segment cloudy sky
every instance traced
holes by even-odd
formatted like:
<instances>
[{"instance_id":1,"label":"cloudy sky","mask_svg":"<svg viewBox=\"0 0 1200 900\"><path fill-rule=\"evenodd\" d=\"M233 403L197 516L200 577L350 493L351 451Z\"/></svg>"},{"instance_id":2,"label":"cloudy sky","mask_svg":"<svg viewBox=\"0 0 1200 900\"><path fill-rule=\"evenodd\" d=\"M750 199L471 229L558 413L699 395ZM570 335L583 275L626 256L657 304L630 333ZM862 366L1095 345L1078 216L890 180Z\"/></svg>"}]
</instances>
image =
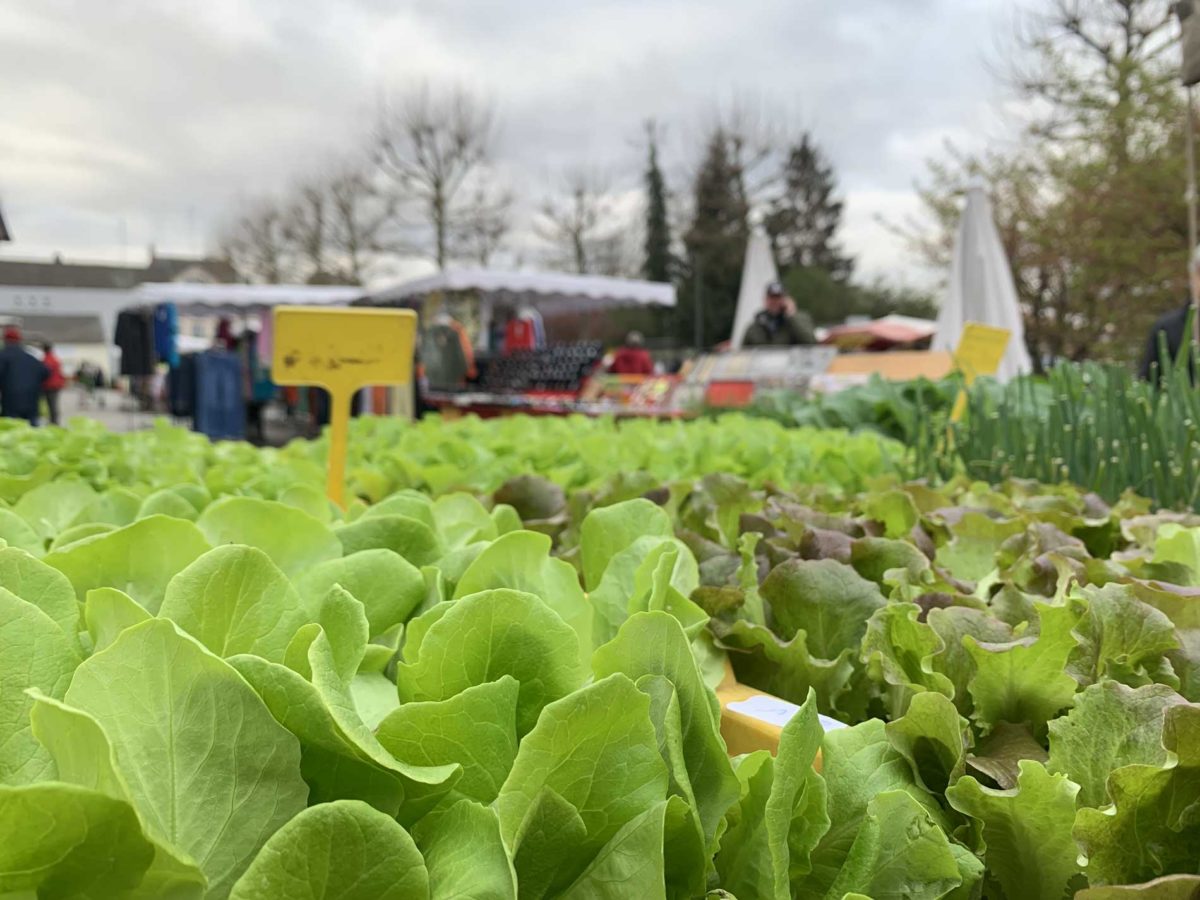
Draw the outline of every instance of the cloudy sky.
<instances>
[{"instance_id":1,"label":"cloudy sky","mask_svg":"<svg viewBox=\"0 0 1200 900\"><path fill-rule=\"evenodd\" d=\"M843 241L860 259L860 272L924 284L930 276L876 220L900 218L918 209L911 185L947 139L969 146L1004 137L1003 92L990 66L1003 35L1011 32L1016 0L0 0L0 111L0 200L16 242L0 246L0 254L140 261L152 241L162 252L196 252L209 245L221 219L247 199L276 189L358 144L369 130L381 96L424 82L463 84L495 100L503 125L499 151L505 170L531 204L540 201L564 167L588 167L633 180L639 168L639 123L651 116L666 124L669 175L682 188L702 125L718 108L746 98L790 128L810 128L836 164L848 204Z\"/></svg>"}]
</instances>

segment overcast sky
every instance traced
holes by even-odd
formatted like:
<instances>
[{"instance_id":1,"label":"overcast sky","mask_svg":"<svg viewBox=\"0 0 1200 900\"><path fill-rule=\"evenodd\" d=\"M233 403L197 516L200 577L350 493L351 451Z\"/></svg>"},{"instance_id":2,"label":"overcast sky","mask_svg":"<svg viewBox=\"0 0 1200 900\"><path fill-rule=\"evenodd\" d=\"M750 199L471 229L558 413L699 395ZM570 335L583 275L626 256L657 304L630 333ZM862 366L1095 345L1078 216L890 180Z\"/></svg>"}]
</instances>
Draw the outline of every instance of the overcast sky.
<instances>
[{"instance_id":1,"label":"overcast sky","mask_svg":"<svg viewBox=\"0 0 1200 900\"><path fill-rule=\"evenodd\" d=\"M968 146L1005 135L998 112L1006 98L989 65L1002 35L1012 30L1014 0L0 0L0 201L16 242L0 246L3 257L38 257L60 251L69 257L141 262L151 241L163 252L196 252L210 245L219 221L246 198L277 188L361 141L382 93L421 83L461 83L493 98L504 124L498 153L523 196L538 202L565 166L588 166L633 179L642 164L636 146L642 121L652 116L666 124L669 174L682 189L695 138L714 109L738 97L770 110L789 128L810 128L836 165L848 206L843 239L865 273L924 283L930 276L876 220L900 218L918 208L911 185L947 138Z\"/></svg>"}]
</instances>

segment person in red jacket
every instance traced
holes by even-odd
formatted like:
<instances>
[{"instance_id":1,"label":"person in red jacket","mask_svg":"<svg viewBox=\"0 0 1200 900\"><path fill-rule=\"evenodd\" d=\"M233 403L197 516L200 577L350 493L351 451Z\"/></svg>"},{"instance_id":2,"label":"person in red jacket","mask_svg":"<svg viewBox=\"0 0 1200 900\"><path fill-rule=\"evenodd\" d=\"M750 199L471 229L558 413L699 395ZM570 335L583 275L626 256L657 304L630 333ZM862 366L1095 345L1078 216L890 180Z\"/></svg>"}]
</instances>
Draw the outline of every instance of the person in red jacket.
<instances>
[{"instance_id":1,"label":"person in red jacket","mask_svg":"<svg viewBox=\"0 0 1200 900\"><path fill-rule=\"evenodd\" d=\"M654 365L652 357L645 349L643 336L637 331L628 333L624 345L617 350L608 369L610 374L621 375L652 375L654 371Z\"/></svg>"},{"instance_id":2,"label":"person in red jacket","mask_svg":"<svg viewBox=\"0 0 1200 900\"><path fill-rule=\"evenodd\" d=\"M66 383L60 360L53 351L52 343L46 342L42 344L43 356L43 363L49 372L42 384L42 391L47 403L51 425L59 425L59 396Z\"/></svg>"}]
</instances>

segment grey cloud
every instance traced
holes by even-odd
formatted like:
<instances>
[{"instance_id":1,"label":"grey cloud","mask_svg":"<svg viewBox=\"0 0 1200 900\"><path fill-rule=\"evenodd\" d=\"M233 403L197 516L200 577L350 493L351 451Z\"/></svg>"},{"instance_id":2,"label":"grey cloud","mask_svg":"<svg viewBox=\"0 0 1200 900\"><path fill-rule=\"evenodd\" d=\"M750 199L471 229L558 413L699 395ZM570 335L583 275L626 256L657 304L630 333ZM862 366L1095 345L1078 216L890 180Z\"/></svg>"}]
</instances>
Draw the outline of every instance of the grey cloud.
<instances>
[{"instance_id":1,"label":"grey cloud","mask_svg":"<svg viewBox=\"0 0 1200 900\"><path fill-rule=\"evenodd\" d=\"M668 122L674 172L683 174L686 145L715 107L738 96L760 98L793 126L812 128L830 153L856 206L855 222L870 220L862 204L885 195L891 208L919 172L905 147L935 145L940 134L975 130L995 89L981 60L1008 0L601 0L490 2L483 0L107 0L0 0L0 17L17 24L0 32L0 79L5 86L4 127L0 132L0 190L19 242L6 252L57 247L89 256L112 247L115 220L127 220L133 241L183 241L198 226L208 232L238 198L272 190L355 144L368 129L382 89L408 87L422 79L459 81L489 93L502 109L505 164L534 204L563 166L580 163L635 175L640 164L633 146L644 118ZM846 237L852 248L890 268L898 257L894 247L880 251L878 230L860 227Z\"/></svg>"}]
</instances>

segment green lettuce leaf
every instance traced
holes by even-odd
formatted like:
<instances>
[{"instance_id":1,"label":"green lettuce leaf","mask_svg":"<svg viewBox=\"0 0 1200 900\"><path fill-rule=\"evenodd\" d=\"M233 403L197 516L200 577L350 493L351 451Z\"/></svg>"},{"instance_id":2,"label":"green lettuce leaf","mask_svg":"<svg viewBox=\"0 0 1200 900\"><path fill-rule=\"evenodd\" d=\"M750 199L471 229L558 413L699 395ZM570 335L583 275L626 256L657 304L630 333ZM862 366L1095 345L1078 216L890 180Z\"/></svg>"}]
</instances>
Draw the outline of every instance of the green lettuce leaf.
<instances>
[{"instance_id":1,"label":"green lettuce leaf","mask_svg":"<svg viewBox=\"0 0 1200 900\"><path fill-rule=\"evenodd\" d=\"M524 735L533 728L543 707L573 691L583 683L585 677L575 633L537 596L512 590L489 590L451 602L422 638L417 659L397 667L397 684L402 701L443 701L470 687L495 681L510 674L520 685L517 719L518 733Z\"/></svg>"},{"instance_id":2,"label":"green lettuce leaf","mask_svg":"<svg viewBox=\"0 0 1200 900\"><path fill-rule=\"evenodd\" d=\"M24 891L41 898L66 897L93 900L126 898L140 884L156 853L144 835L138 817L129 804L96 791L69 784L48 782L24 787L0 786L0 894L7 896Z\"/></svg>"},{"instance_id":3,"label":"green lettuce leaf","mask_svg":"<svg viewBox=\"0 0 1200 900\"><path fill-rule=\"evenodd\" d=\"M920 607L914 604L892 603L874 612L869 620L862 644L862 657L873 680L889 686L888 707L893 716L903 714L914 694L930 690L952 699L955 689L953 682L945 675L934 670L932 659L945 648L942 640L928 623L919 621Z\"/></svg>"},{"instance_id":4,"label":"green lettuce leaf","mask_svg":"<svg viewBox=\"0 0 1200 900\"><path fill-rule=\"evenodd\" d=\"M47 555L44 561L67 576L74 588L78 599L82 602L89 590L102 587L114 587L123 591L153 614L157 614L170 579L211 548L203 534L191 522L160 516L152 516L120 529L85 539Z\"/></svg>"},{"instance_id":5,"label":"green lettuce leaf","mask_svg":"<svg viewBox=\"0 0 1200 900\"><path fill-rule=\"evenodd\" d=\"M588 863L586 852L579 849L587 840L587 827L577 809L550 787L542 786L524 812L513 835L503 839L511 855L521 898L540 898L551 896L571 883Z\"/></svg>"},{"instance_id":6,"label":"green lettuce leaf","mask_svg":"<svg viewBox=\"0 0 1200 900\"><path fill-rule=\"evenodd\" d=\"M1013 630L1004 623L982 611L966 607L953 607L944 609L932 608L926 621L942 640L943 649L929 660L933 670L947 677L954 686L953 700L961 715L969 716L975 707L968 687L977 670L976 663L964 644L963 638L969 636L978 642L996 644L1012 641Z\"/></svg>"},{"instance_id":7,"label":"green lettuce leaf","mask_svg":"<svg viewBox=\"0 0 1200 900\"><path fill-rule=\"evenodd\" d=\"M371 549L319 564L303 572L295 581L296 589L311 602L323 598L336 583L345 589L363 605L372 637L383 634L395 625L406 622L425 597L425 583L420 571L395 552L385 549Z\"/></svg>"},{"instance_id":8,"label":"green lettuce leaf","mask_svg":"<svg viewBox=\"0 0 1200 900\"><path fill-rule=\"evenodd\" d=\"M433 564L443 556L445 548L431 524L403 515L365 515L357 521L337 528L334 532L341 548L333 557L344 555L349 556L371 549L386 549L396 553L415 567ZM317 560L309 560L310 565Z\"/></svg>"},{"instance_id":9,"label":"green lettuce leaf","mask_svg":"<svg viewBox=\"0 0 1200 900\"><path fill-rule=\"evenodd\" d=\"M663 612L638 613L628 620L613 641L597 650L592 659L593 672L598 680L619 672L637 682L645 676L660 676L671 682L677 698L680 728L680 745L690 790L683 795L694 803L704 841L712 856L720 822L725 812L738 796L738 784L720 735L720 710L714 693L706 686L692 653L687 638L677 620Z\"/></svg>"},{"instance_id":10,"label":"green lettuce leaf","mask_svg":"<svg viewBox=\"0 0 1200 900\"><path fill-rule=\"evenodd\" d=\"M57 623L70 643L81 650L79 635L81 629L79 604L70 581L59 571L45 564L24 551L11 547L0 549L0 586L25 601L36 607Z\"/></svg>"},{"instance_id":11,"label":"green lettuce leaf","mask_svg":"<svg viewBox=\"0 0 1200 900\"><path fill-rule=\"evenodd\" d=\"M570 854L558 862L564 875L578 864L567 883L628 823L667 797L668 778L649 716L649 700L625 675L614 674L545 707L536 727L521 741L516 760L496 802L505 843L519 859L523 833L528 832L527 819L535 811L545 790L551 791L574 812L584 829Z\"/></svg>"},{"instance_id":12,"label":"green lettuce leaf","mask_svg":"<svg viewBox=\"0 0 1200 900\"><path fill-rule=\"evenodd\" d=\"M320 562L342 556L341 546L327 525L307 513L286 504L249 497L226 497L209 505L196 522L196 526L214 547L224 544L242 544L261 549L285 575L291 577Z\"/></svg>"},{"instance_id":13,"label":"green lettuce leaf","mask_svg":"<svg viewBox=\"0 0 1200 900\"><path fill-rule=\"evenodd\" d=\"M49 754L36 741L31 730L29 716L34 700L25 692L31 687L61 700L80 661L78 644L70 642L59 625L37 607L0 588L0 660L0 784L19 785L54 778L55 768Z\"/></svg>"},{"instance_id":14,"label":"green lettuce leaf","mask_svg":"<svg viewBox=\"0 0 1200 900\"><path fill-rule=\"evenodd\" d=\"M415 900L429 897L429 878L423 858L408 833L395 820L359 801L344 800L310 807L293 818L271 836L231 891L230 900L259 900L270 896L295 900Z\"/></svg>"},{"instance_id":15,"label":"green lettuce leaf","mask_svg":"<svg viewBox=\"0 0 1200 900\"><path fill-rule=\"evenodd\" d=\"M516 874L501 837L499 822L495 810L464 799L444 811L436 811L423 818L413 831L413 836L424 858L431 882L431 900L457 900L462 897L477 900L517 900Z\"/></svg>"},{"instance_id":16,"label":"green lettuce leaf","mask_svg":"<svg viewBox=\"0 0 1200 900\"><path fill-rule=\"evenodd\" d=\"M410 702L402 705L383 720L376 732L379 742L398 759L415 764L433 767L454 764L462 765L463 775L454 788L462 795L486 804L495 800L513 764L517 751L516 721L519 683L506 674L496 681L469 687L458 694L440 702Z\"/></svg>"},{"instance_id":17,"label":"green lettuce leaf","mask_svg":"<svg viewBox=\"0 0 1200 900\"><path fill-rule=\"evenodd\" d=\"M1125 585L1110 584L1098 589L1085 589L1084 594L1089 608L1074 630L1078 645L1070 656L1068 671L1085 687L1107 677L1136 687L1161 678L1164 672L1163 657L1180 647L1174 624L1165 614L1138 599L1132 589Z\"/></svg>"},{"instance_id":18,"label":"green lettuce leaf","mask_svg":"<svg viewBox=\"0 0 1200 900\"><path fill-rule=\"evenodd\" d=\"M579 639L579 646L588 654L593 649L592 626L593 611L580 585L575 569L565 561L551 557L551 539L546 535L525 531L508 533L495 541L474 560L460 579L454 593L456 599L484 591L503 588L529 593L538 596L575 631Z\"/></svg>"},{"instance_id":19,"label":"green lettuce leaf","mask_svg":"<svg viewBox=\"0 0 1200 900\"><path fill-rule=\"evenodd\" d=\"M170 581L158 616L172 620L221 658L248 652L275 662L283 662L288 645L299 628L317 618L317 611L308 609L288 579L265 552L254 547L230 545L216 548L203 555Z\"/></svg>"},{"instance_id":20,"label":"green lettuce leaf","mask_svg":"<svg viewBox=\"0 0 1200 900\"><path fill-rule=\"evenodd\" d=\"M904 716L886 724L885 729L889 740L894 748L907 759L918 783L934 794L941 794L964 773L969 735L966 720L962 719L951 701L941 694L925 693L914 696Z\"/></svg>"},{"instance_id":21,"label":"green lettuce leaf","mask_svg":"<svg viewBox=\"0 0 1200 900\"><path fill-rule=\"evenodd\" d=\"M899 897L914 900L939 900L963 882L958 860L946 835L927 810L909 794L902 791L886 791L873 798L867 806L864 818L842 867L827 896L842 897L852 893L874 898Z\"/></svg>"},{"instance_id":22,"label":"green lettuce leaf","mask_svg":"<svg viewBox=\"0 0 1200 900\"><path fill-rule=\"evenodd\" d=\"M865 516L884 525L886 538L902 538L907 536L918 522L920 515L914 502L908 494L900 490L892 490L868 493L863 503L862 510Z\"/></svg>"},{"instance_id":23,"label":"green lettuce leaf","mask_svg":"<svg viewBox=\"0 0 1200 900\"><path fill-rule=\"evenodd\" d=\"M297 740L278 725L263 704L231 667L165 620L151 620L126 630L111 646L79 665L64 701L94 717L112 745L116 765L151 835L168 846L177 847L195 860L209 880L212 897L223 898L255 853L270 835L304 807L308 792L300 776Z\"/></svg>"},{"instance_id":24,"label":"green lettuce leaf","mask_svg":"<svg viewBox=\"0 0 1200 900\"><path fill-rule=\"evenodd\" d=\"M99 792L138 811L133 795L120 772L112 746L98 722L89 714L32 691L35 702L30 716L34 734L52 755L61 781ZM122 896L128 900L200 900L209 882L187 853L152 838L144 815L137 813L141 831L153 848L153 858L139 885Z\"/></svg>"},{"instance_id":25,"label":"green lettuce leaf","mask_svg":"<svg viewBox=\"0 0 1200 900\"><path fill-rule=\"evenodd\" d=\"M98 652L111 645L124 630L154 617L125 593L115 588L99 588L88 591L84 607L87 630L92 642L93 652Z\"/></svg>"},{"instance_id":26,"label":"green lettuce leaf","mask_svg":"<svg viewBox=\"0 0 1200 900\"><path fill-rule=\"evenodd\" d=\"M964 777L946 791L947 800L957 810L980 822L988 877L999 884L1007 897L1020 897L1035 900L1061 900L1079 872L1078 850L1071 836L1079 787L1064 776L1050 774L1039 762L1021 761L1017 789L999 792L983 787L971 776Z\"/></svg>"},{"instance_id":27,"label":"green lettuce leaf","mask_svg":"<svg viewBox=\"0 0 1200 900\"><path fill-rule=\"evenodd\" d=\"M715 862L720 884L731 893L768 900L788 900L788 890L777 882L774 856L779 848L773 845L767 831L766 810L775 776L775 761L767 751L760 750L736 760L736 773L741 787L739 800L727 813L724 832Z\"/></svg>"},{"instance_id":28,"label":"green lettuce leaf","mask_svg":"<svg viewBox=\"0 0 1200 900\"><path fill-rule=\"evenodd\" d=\"M885 606L886 602L877 585L864 579L848 566L833 560L791 560L776 567L764 581L761 591L773 615L777 632L783 640L792 640L801 629L807 634L807 650L817 657L833 660L846 650L857 651L866 630L866 622L875 611Z\"/></svg>"},{"instance_id":29,"label":"green lettuce leaf","mask_svg":"<svg viewBox=\"0 0 1200 900\"><path fill-rule=\"evenodd\" d=\"M1086 871L1092 885L1131 884L1173 874L1195 874L1197 851L1200 839L1200 706L1182 705L1167 709L1163 734L1163 745L1171 755L1164 766L1131 765L1113 771L1108 780L1108 791L1114 806L1101 810L1081 808L1075 821L1074 835L1087 859Z\"/></svg>"},{"instance_id":30,"label":"green lettuce leaf","mask_svg":"<svg viewBox=\"0 0 1200 900\"><path fill-rule=\"evenodd\" d=\"M1078 618L1076 612L1070 608L1038 605L1040 631L1037 636L1005 644L984 644L969 636L962 639L976 666L976 672L968 687L974 702L976 721L986 729L1001 722L1029 724L1036 732L1043 732L1047 722L1072 703L1079 684L1065 672L1067 661L1078 643L1072 633Z\"/></svg>"},{"instance_id":31,"label":"green lettuce leaf","mask_svg":"<svg viewBox=\"0 0 1200 900\"><path fill-rule=\"evenodd\" d=\"M852 728L832 730L824 734L822 775L827 787L831 825L812 854L811 875L794 885L794 896L798 898L823 897L839 876L868 814L868 806L875 797L888 791L902 791L911 795L939 825L943 824L940 807L928 792L918 785L908 760L890 745L886 733L884 723L878 720L870 720Z\"/></svg>"},{"instance_id":32,"label":"green lettuce leaf","mask_svg":"<svg viewBox=\"0 0 1200 900\"><path fill-rule=\"evenodd\" d=\"M76 519L97 497L96 491L83 481L57 480L36 487L21 497L12 510L23 519L44 539L51 539L71 525L76 523Z\"/></svg>"},{"instance_id":33,"label":"green lettuce leaf","mask_svg":"<svg viewBox=\"0 0 1200 900\"><path fill-rule=\"evenodd\" d=\"M300 771L310 790L310 802L318 803L346 799L360 800L407 823L417 820L451 790L462 772L457 765L426 766L397 759L382 746L359 715L347 683L337 672L333 649L324 631L318 627L302 632L308 641L304 654L306 673L250 655L233 656L229 661L261 696L276 720L299 740L301 752Z\"/></svg>"},{"instance_id":34,"label":"green lettuce leaf","mask_svg":"<svg viewBox=\"0 0 1200 900\"><path fill-rule=\"evenodd\" d=\"M1111 802L1106 787L1109 773L1130 765L1161 766L1167 763L1167 753L1162 742L1165 714L1170 707L1185 703L1184 699L1165 686L1151 685L1134 689L1114 681L1106 681L1088 688L1076 697L1075 705L1068 715L1051 722L1049 728L1050 742L1049 769L1066 775L1080 787L1079 802L1081 806L1101 808Z\"/></svg>"},{"instance_id":35,"label":"green lettuce leaf","mask_svg":"<svg viewBox=\"0 0 1200 900\"><path fill-rule=\"evenodd\" d=\"M40 557L45 554L46 546L45 539L24 519L10 509L0 508L0 538L9 548L22 550L36 557Z\"/></svg>"},{"instance_id":36,"label":"green lettuce leaf","mask_svg":"<svg viewBox=\"0 0 1200 900\"><path fill-rule=\"evenodd\" d=\"M580 552L585 588L593 592L600 584L602 578L612 559L640 538L649 537L673 538L674 530L670 518L662 508L646 499L635 499L592 510L584 519L580 533Z\"/></svg>"}]
</instances>

